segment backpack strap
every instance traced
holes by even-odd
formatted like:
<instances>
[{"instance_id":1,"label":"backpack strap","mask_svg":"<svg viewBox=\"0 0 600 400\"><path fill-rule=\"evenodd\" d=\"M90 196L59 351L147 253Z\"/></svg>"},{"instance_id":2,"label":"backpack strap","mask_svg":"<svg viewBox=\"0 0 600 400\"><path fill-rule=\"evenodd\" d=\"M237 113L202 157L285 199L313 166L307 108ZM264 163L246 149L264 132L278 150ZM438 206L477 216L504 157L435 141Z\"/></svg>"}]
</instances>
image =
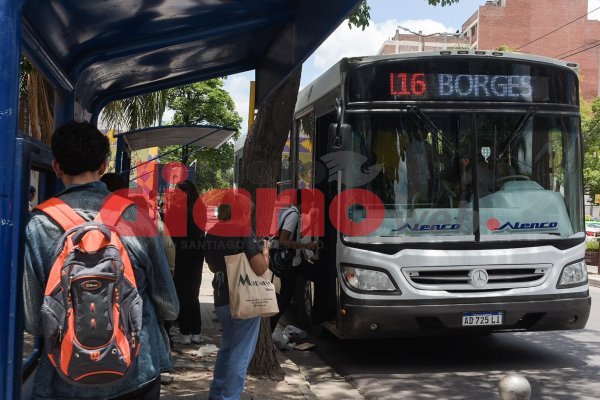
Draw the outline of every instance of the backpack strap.
<instances>
[{"instance_id":1,"label":"backpack strap","mask_svg":"<svg viewBox=\"0 0 600 400\"><path fill-rule=\"evenodd\" d=\"M102 207L93 222L98 222L110 226L115 227L122 216L123 212L130 206L134 204L133 202L123 197L116 195L110 195L104 203Z\"/></svg>"},{"instance_id":2,"label":"backpack strap","mask_svg":"<svg viewBox=\"0 0 600 400\"><path fill-rule=\"evenodd\" d=\"M282 220L278 232L278 239L281 235L281 231L283 230L283 227L287 218L294 213L297 213L299 218L294 230L293 235L294 241L297 241L298 231L298 225L300 221L300 215L295 209L291 208L290 207L289 211Z\"/></svg>"},{"instance_id":3,"label":"backpack strap","mask_svg":"<svg viewBox=\"0 0 600 400\"><path fill-rule=\"evenodd\" d=\"M54 220L65 232L78 225L85 223L87 221L78 214L67 204L58 198L54 197L38 205L34 208L46 214Z\"/></svg>"}]
</instances>

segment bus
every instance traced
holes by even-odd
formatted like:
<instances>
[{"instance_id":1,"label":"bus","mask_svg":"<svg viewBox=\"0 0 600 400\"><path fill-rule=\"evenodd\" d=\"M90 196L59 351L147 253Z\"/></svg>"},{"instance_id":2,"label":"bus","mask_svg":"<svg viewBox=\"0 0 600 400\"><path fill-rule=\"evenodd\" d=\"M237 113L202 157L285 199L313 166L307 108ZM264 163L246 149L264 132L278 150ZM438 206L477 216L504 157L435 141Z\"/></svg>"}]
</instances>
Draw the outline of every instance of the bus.
<instances>
[{"instance_id":1,"label":"bus","mask_svg":"<svg viewBox=\"0 0 600 400\"><path fill-rule=\"evenodd\" d=\"M320 238L319 277L300 286L296 300L300 317L318 329L326 328L340 338L353 339L448 334L584 329L591 305L584 254L585 238L583 216L582 142L577 64L537 56L495 51L451 50L445 51L342 59L298 94L292 131L282 157L281 179L277 189L303 188L321 191L325 200L324 233ZM332 216L330 207L348 190L368 194L337 208L337 215ZM338 229L343 218L352 226L366 226L370 229Z\"/></svg>"}]
</instances>

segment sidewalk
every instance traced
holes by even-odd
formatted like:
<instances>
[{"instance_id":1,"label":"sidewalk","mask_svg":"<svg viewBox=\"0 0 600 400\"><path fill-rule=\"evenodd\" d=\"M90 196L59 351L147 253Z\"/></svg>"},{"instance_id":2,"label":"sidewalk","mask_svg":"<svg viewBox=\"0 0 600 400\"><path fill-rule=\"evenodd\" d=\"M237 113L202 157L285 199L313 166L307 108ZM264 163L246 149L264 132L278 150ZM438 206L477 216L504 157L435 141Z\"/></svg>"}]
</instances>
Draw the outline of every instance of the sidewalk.
<instances>
[{"instance_id":1,"label":"sidewalk","mask_svg":"<svg viewBox=\"0 0 600 400\"><path fill-rule=\"evenodd\" d=\"M203 274L200 296L204 343L200 345L191 345L187 346L176 344L172 350L174 370L170 375L175 379L170 385L161 385L161 400L208 400L208 392L212 378L212 372L216 358L216 349L219 345L221 332L220 325L214 312L211 282L213 275L205 264ZM277 382L266 379L258 379L251 376L247 377L245 392L240 400L317 400L362 398L355 389L340 377L315 355L306 353L290 354L295 359L310 360L304 363L310 365L310 370L302 370L283 353L278 351L278 358L285 373L285 381ZM595 266L587 266L590 286L600 287L599 269ZM336 382L335 377L341 378L341 382ZM312 388L306 377L313 383ZM201 355L199 350L204 350Z\"/></svg>"},{"instance_id":2,"label":"sidewalk","mask_svg":"<svg viewBox=\"0 0 600 400\"><path fill-rule=\"evenodd\" d=\"M169 385L161 385L161 400L208 400L208 392L212 378L212 372L216 358L216 352L220 342L221 328L214 311L211 281L213 276L206 265L204 265L202 283L200 293L201 310L204 342L200 345L182 345L176 343L172 351L174 366L174 371L170 374L175 380ZM319 398L312 392L309 384L300 372L299 368L282 353L278 351L278 357L285 373L285 381L277 382L266 379L257 379L248 375L244 396L240 400L314 400Z\"/></svg>"},{"instance_id":3,"label":"sidewalk","mask_svg":"<svg viewBox=\"0 0 600 400\"><path fill-rule=\"evenodd\" d=\"M600 267L596 266L592 266L588 265L587 267L588 273L588 277L589 285L591 286L600 287L600 276L599 272Z\"/></svg>"}]
</instances>

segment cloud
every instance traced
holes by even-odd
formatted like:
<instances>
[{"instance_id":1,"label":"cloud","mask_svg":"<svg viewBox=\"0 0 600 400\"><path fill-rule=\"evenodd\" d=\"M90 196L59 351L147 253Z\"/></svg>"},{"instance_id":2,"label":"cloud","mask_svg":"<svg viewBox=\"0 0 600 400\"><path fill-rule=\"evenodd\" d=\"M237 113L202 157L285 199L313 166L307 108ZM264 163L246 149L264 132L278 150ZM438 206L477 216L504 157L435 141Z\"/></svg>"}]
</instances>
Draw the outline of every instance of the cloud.
<instances>
[{"instance_id":1,"label":"cloud","mask_svg":"<svg viewBox=\"0 0 600 400\"><path fill-rule=\"evenodd\" d=\"M393 36L398 26L402 26L416 32L421 31L425 34L440 32L453 32L457 29L439 22L430 19L404 20L391 19L380 23L375 23L371 20L370 26L363 31L359 28L349 29L347 22L342 23L332 34L315 52L303 66L303 86L315 78L344 57L375 55L386 40ZM246 132L248 115L249 99L249 82L254 79L254 72L247 72L229 76L225 81L225 88L235 102L237 111L243 119L241 132Z\"/></svg>"},{"instance_id":2,"label":"cloud","mask_svg":"<svg viewBox=\"0 0 600 400\"><path fill-rule=\"evenodd\" d=\"M223 87L228 91L236 106L236 110L243 119L241 129L242 132L247 131L250 87L250 81L254 79L254 72L246 72L228 76Z\"/></svg>"},{"instance_id":3,"label":"cloud","mask_svg":"<svg viewBox=\"0 0 600 400\"><path fill-rule=\"evenodd\" d=\"M342 23L322 45L316 51L313 58L314 67L322 72L344 57L374 55L378 52L385 40L393 36L398 26L402 26L416 32L422 31L424 35L439 32L454 32L455 28L447 26L439 22L430 19L410 20L399 21L395 19L391 19L381 23L371 22L370 26L363 31L358 28L349 28L346 22Z\"/></svg>"},{"instance_id":4,"label":"cloud","mask_svg":"<svg viewBox=\"0 0 600 400\"><path fill-rule=\"evenodd\" d=\"M589 0L588 3L588 12L589 12L595 9L600 8L600 0ZM588 15L588 19L591 19L600 20L600 9L599 9Z\"/></svg>"}]
</instances>

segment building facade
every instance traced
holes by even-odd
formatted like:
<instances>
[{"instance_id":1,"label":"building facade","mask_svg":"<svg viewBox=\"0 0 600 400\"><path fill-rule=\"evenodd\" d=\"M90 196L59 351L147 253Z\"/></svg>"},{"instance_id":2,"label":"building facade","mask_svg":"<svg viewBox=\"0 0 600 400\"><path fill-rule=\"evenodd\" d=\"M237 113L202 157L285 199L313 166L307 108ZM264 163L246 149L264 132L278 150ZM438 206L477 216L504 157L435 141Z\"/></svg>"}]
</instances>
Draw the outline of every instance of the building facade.
<instances>
[{"instance_id":1,"label":"building facade","mask_svg":"<svg viewBox=\"0 0 600 400\"><path fill-rule=\"evenodd\" d=\"M469 38L459 33L436 33L424 36L421 32L417 33L401 33L397 29L395 35L390 39L385 41L379 51L378 55L394 54L424 51L437 51L441 50L462 48L466 49L470 48L471 43Z\"/></svg>"},{"instance_id":2,"label":"building facade","mask_svg":"<svg viewBox=\"0 0 600 400\"><path fill-rule=\"evenodd\" d=\"M600 95L600 21L588 19L588 0L491 0L481 7L462 25L461 33L438 33L427 35L420 33L401 33L397 29L394 36L384 42L377 54L393 54L423 51L436 51L449 49L466 48L486 50L495 50L502 47L525 53L534 54L571 61L579 64L581 97L589 102Z\"/></svg>"},{"instance_id":3,"label":"building facade","mask_svg":"<svg viewBox=\"0 0 600 400\"><path fill-rule=\"evenodd\" d=\"M542 1L520 0L489 0L475 12L462 26L462 33L468 41L471 48L486 50L497 49L502 46L525 53L535 54L572 61L579 64L581 95L585 100L592 100L600 95L600 21L588 19L588 0L546 0Z\"/></svg>"}]
</instances>

